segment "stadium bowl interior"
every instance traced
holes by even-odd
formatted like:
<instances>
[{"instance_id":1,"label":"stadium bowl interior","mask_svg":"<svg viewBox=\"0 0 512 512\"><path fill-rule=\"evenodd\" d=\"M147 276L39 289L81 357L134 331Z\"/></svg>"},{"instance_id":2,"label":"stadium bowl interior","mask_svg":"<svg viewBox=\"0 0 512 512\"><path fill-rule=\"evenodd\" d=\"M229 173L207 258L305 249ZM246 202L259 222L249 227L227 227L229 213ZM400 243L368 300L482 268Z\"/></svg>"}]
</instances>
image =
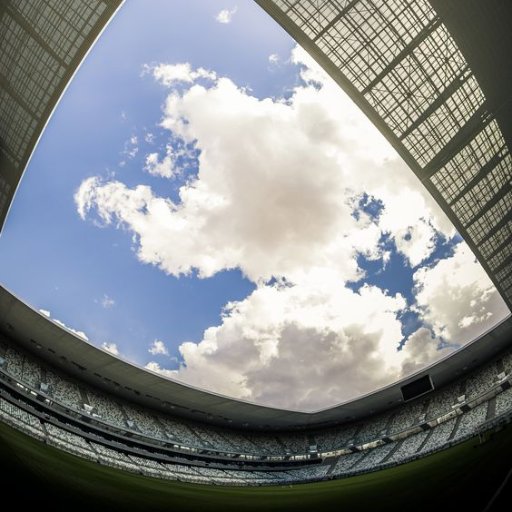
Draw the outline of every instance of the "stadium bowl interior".
<instances>
[{"instance_id":1,"label":"stadium bowl interior","mask_svg":"<svg viewBox=\"0 0 512 512\"><path fill-rule=\"evenodd\" d=\"M354 400L311 413L260 406L180 384L136 366L92 346L29 307L8 290L0 286L0 450L5 469L3 493L16 490L19 506L45 501L60 506L106 507L110 509L247 510L392 510L413 504L416 510L428 510L457 500L469 510L505 510L510 491L512 443L512 321L511 317L458 352L397 383ZM512 104L511 99L512 67L507 65L512 49L512 3L505 0L378 0L255 0L334 78L385 136L455 224L510 308L512 301ZM118 0L7 0L0 2L0 228L4 223L17 187L38 140L69 81L106 25L123 3ZM436 75L436 62L445 57L447 44L456 56L444 81ZM428 103L416 100L427 85L430 91ZM406 68L417 81L403 80ZM356 44L342 44L348 33ZM494 192L483 197L484 186Z\"/></svg>"}]
</instances>

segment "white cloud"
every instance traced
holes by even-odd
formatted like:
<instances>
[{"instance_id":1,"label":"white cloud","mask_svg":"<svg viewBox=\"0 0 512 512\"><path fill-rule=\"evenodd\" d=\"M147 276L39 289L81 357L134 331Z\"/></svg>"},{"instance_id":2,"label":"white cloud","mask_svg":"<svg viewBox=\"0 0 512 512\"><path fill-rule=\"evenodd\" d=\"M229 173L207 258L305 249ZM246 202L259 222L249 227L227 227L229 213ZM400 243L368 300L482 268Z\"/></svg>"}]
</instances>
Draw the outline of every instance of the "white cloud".
<instances>
[{"instance_id":1,"label":"white cloud","mask_svg":"<svg viewBox=\"0 0 512 512\"><path fill-rule=\"evenodd\" d=\"M237 7L235 7L231 9L224 9L219 12L215 17L216 21L222 24L229 24L232 20L233 17L237 10Z\"/></svg>"},{"instance_id":2,"label":"white cloud","mask_svg":"<svg viewBox=\"0 0 512 512\"><path fill-rule=\"evenodd\" d=\"M466 320L463 315L450 327L435 324L436 307L444 305L435 269L418 269L415 275L422 317L434 327L435 339L426 328L412 334L401 351L396 350L403 336L397 315L407 307L403 298L366 285L356 294L343 285L362 276L356 257L359 252L370 258L389 259L389 253L378 245L383 233L389 234L411 265L418 266L432 253L436 236L452 237L454 228L412 173L358 109L302 50L296 49L291 60L301 66L303 81L288 99L257 98L224 77L203 69L195 70L188 64L152 66L153 77L170 88L160 125L175 138L200 149L198 173L179 188L179 201L156 195L150 187L142 185L131 188L118 181L92 177L84 181L74 195L78 213L84 219L95 214L104 223L123 227L133 233L137 258L175 276L196 272L204 279L226 269L239 268L258 287L244 300L228 304L220 324L206 329L200 342L185 342L179 347L184 364L177 370L168 370L151 360L150 369L217 392L277 406L314 409L344 400L394 381L407 371L437 359L454 348L439 348L439 336L446 338L447 329L469 329L490 320L483 317L498 303L490 300L477 303ZM377 221L362 212L357 219L352 215L354 205L364 192L383 202L382 213ZM480 280L484 272L473 265L469 270ZM149 164L155 166L163 161L155 152ZM197 82L208 77L208 84Z\"/></svg>"},{"instance_id":3,"label":"white cloud","mask_svg":"<svg viewBox=\"0 0 512 512\"><path fill-rule=\"evenodd\" d=\"M45 316L49 318L51 317L51 315L50 311L44 309L40 309L39 312Z\"/></svg>"},{"instance_id":4,"label":"white cloud","mask_svg":"<svg viewBox=\"0 0 512 512\"><path fill-rule=\"evenodd\" d=\"M169 354L168 350L163 341L159 340L154 340L148 350L149 353L153 355L169 355Z\"/></svg>"},{"instance_id":5,"label":"white cloud","mask_svg":"<svg viewBox=\"0 0 512 512\"><path fill-rule=\"evenodd\" d=\"M116 303L114 299L105 294L101 300L101 304L103 308L108 309L112 308Z\"/></svg>"},{"instance_id":6,"label":"white cloud","mask_svg":"<svg viewBox=\"0 0 512 512\"><path fill-rule=\"evenodd\" d=\"M422 327L409 337L404 348L401 355L403 355L401 372L402 376L410 375L424 367L425 365L433 363L451 353L455 347L440 346L439 340L433 335L429 329Z\"/></svg>"},{"instance_id":7,"label":"white cloud","mask_svg":"<svg viewBox=\"0 0 512 512\"><path fill-rule=\"evenodd\" d=\"M163 85L167 87L171 87L177 83L192 83L199 79L215 80L217 78L215 72L204 69L205 68L192 69L190 63L180 63L176 64L160 64L156 66L145 66L145 72L151 72L154 78Z\"/></svg>"},{"instance_id":8,"label":"white cloud","mask_svg":"<svg viewBox=\"0 0 512 512\"><path fill-rule=\"evenodd\" d=\"M304 410L314 410L351 399L391 383L449 354L454 348L440 348L438 339L433 337L428 329L421 328L410 336L401 352L396 350L401 334L401 325L396 314L404 309L405 301L400 295L390 297L377 287L364 286L358 294L340 286L325 276L327 280L310 283L311 287L260 287L244 300L229 305L220 325L206 330L200 343L183 343L179 350L185 363L177 370L153 369L173 378L220 393L268 405Z\"/></svg>"},{"instance_id":9,"label":"white cloud","mask_svg":"<svg viewBox=\"0 0 512 512\"><path fill-rule=\"evenodd\" d=\"M104 342L101 346L101 348L112 354L117 356L119 355L119 351L116 343L110 343Z\"/></svg>"},{"instance_id":10,"label":"white cloud","mask_svg":"<svg viewBox=\"0 0 512 512\"><path fill-rule=\"evenodd\" d=\"M416 298L423 319L432 326L435 334L452 343L462 343L483 333L508 314L508 309L491 281L477 261L470 249L465 243L461 243L456 246L453 256L440 261L432 268L423 267L415 272L414 279L417 290Z\"/></svg>"},{"instance_id":11,"label":"white cloud","mask_svg":"<svg viewBox=\"0 0 512 512\"><path fill-rule=\"evenodd\" d=\"M183 343L180 352L185 363L173 376L194 385L211 389L217 392L276 406L306 409L314 409L347 399L395 380L400 372L400 355L395 348L401 337L401 325L395 314L406 305L402 296L389 297L376 287L364 287L359 295L351 291L327 274L321 279L312 279L307 286L260 286L246 299L228 305L221 325L207 329L200 343Z\"/></svg>"},{"instance_id":12,"label":"white cloud","mask_svg":"<svg viewBox=\"0 0 512 512\"><path fill-rule=\"evenodd\" d=\"M144 169L150 174L154 176L159 176L165 178L169 178L173 177L174 173L174 165L173 150L171 146L169 146L166 155L160 161L158 153L154 152L147 155L145 161Z\"/></svg>"},{"instance_id":13,"label":"white cloud","mask_svg":"<svg viewBox=\"0 0 512 512\"><path fill-rule=\"evenodd\" d=\"M123 158L119 163L119 167L124 167L127 163L127 161L132 160L137 155L139 150L138 143L138 137L135 135L131 135L129 139L125 141L122 153L121 154Z\"/></svg>"},{"instance_id":14,"label":"white cloud","mask_svg":"<svg viewBox=\"0 0 512 512\"><path fill-rule=\"evenodd\" d=\"M172 379L176 379L177 370L171 370L161 367L158 363L154 361L149 361L145 366L146 369Z\"/></svg>"},{"instance_id":15,"label":"white cloud","mask_svg":"<svg viewBox=\"0 0 512 512\"><path fill-rule=\"evenodd\" d=\"M174 91L168 96L162 125L187 143L196 143L201 152L198 178L180 189L181 204L174 204L166 198L156 196L146 187L128 188L120 182L103 183L96 177L84 182L75 196L80 214L84 217L89 210L95 209L104 222L119 222L135 232L139 240L138 255L141 261L155 264L170 274L186 274L196 267L202 277L207 277L226 268L240 267L254 282L284 275L295 282L315 267L336 265L340 278L349 279L359 275L353 256L356 249L363 252L374 251L380 234L378 227L364 219L358 221L351 216L352 204L348 199L354 193L344 185L358 164L366 168L385 165L374 162L373 154L352 139L352 130L340 131L337 118L347 109L342 103L339 112L332 112L332 97L337 88L323 93L312 86L299 87L289 104L269 99L259 100L224 77L208 88L195 84L182 95ZM365 135L373 146L385 146L377 152L393 156L382 139ZM351 163L346 151L356 147L360 162ZM366 120L355 119L351 124L355 129ZM154 154L150 163L160 162ZM402 164L394 156L394 162L399 168Z\"/></svg>"},{"instance_id":16,"label":"white cloud","mask_svg":"<svg viewBox=\"0 0 512 512\"><path fill-rule=\"evenodd\" d=\"M144 170L154 176L171 179L184 174L186 169L192 167L195 160L195 156L193 144L191 145L183 144L183 141L174 141L176 145L167 144L163 158L156 152L149 153L146 157L145 161Z\"/></svg>"},{"instance_id":17,"label":"white cloud","mask_svg":"<svg viewBox=\"0 0 512 512\"><path fill-rule=\"evenodd\" d=\"M389 194L379 221L379 226L385 232L392 234L397 248L407 259L414 268L431 255L435 247L436 235L442 227L435 224L428 212L428 208L424 198L425 193L419 189L418 183L418 190L405 189L401 191L395 191L392 198ZM453 229L445 231L449 238L454 234Z\"/></svg>"},{"instance_id":18,"label":"white cloud","mask_svg":"<svg viewBox=\"0 0 512 512\"><path fill-rule=\"evenodd\" d=\"M139 149L138 146L138 138L136 135L132 135L126 143L125 142L123 153L128 159L133 159L137 154Z\"/></svg>"},{"instance_id":19,"label":"white cloud","mask_svg":"<svg viewBox=\"0 0 512 512\"><path fill-rule=\"evenodd\" d=\"M279 63L279 58L278 54L274 53L270 55L269 55L268 59L269 63L275 65Z\"/></svg>"}]
</instances>

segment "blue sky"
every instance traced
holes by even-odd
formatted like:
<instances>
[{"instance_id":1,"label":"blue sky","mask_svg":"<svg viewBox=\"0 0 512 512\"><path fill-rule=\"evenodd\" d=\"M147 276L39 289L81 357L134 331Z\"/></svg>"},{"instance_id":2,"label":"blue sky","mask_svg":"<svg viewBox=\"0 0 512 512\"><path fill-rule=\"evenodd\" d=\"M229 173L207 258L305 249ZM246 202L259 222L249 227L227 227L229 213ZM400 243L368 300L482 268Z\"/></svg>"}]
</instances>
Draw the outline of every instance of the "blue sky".
<instances>
[{"instance_id":1,"label":"blue sky","mask_svg":"<svg viewBox=\"0 0 512 512\"><path fill-rule=\"evenodd\" d=\"M49 310L68 324L86 332L93 341L124 342L127 357L142 361L148 352L140 340L164 338L171 344L200 337L204 328L217 322L223 305L228 301L245 297L253 286L236 271L223 273L210 280L194 281L169 278L154 268L140 265L130 251L130 238L123 232L99 230L79 220L72 196L83 178L95 172L118 172L129 183L137 183L143 160L143 151L125 167L119 168L126 142L135 134L142 141L146 129L155 134L155 147L165 145L166 139L156 128L165 94L161 87L148 77L141 79L144 64L161 61L188 61L197 66L207 65L267 94L279 92L289 81L279 70L268 72L268 54L278 51L288 54L293 44L251 1L239 7L235 15L245 23L224 25L215 22L216 14L227 5L217 2L173 2L155 0L151 10L142 2L126 2L82 65L53 116L24 177L0 240L0 262L2 282L34 306ZM105 295L114 298L116 306L107 310L100 305ZM145 180L158 190L166 190L164 183L145 175Z\"/></svg>"},{"instance_id":2,"label":"blue sky","mask_svg":"<svg viewBox=\"0 0 512 512\"><path fill-rule=\"evenodd\" d=\"M493 325L506 313L502 301L453 228L404 165L357 110L254 2L154 0L151 4L127 0L90 53L64 95L31 160L0 238L0 282L33 306L83 333L98 346L115 344L120 356L189 383L246 399L285 407L314 409L347 399L393 380L443 356Z\"/></svg>"}]
</instances>

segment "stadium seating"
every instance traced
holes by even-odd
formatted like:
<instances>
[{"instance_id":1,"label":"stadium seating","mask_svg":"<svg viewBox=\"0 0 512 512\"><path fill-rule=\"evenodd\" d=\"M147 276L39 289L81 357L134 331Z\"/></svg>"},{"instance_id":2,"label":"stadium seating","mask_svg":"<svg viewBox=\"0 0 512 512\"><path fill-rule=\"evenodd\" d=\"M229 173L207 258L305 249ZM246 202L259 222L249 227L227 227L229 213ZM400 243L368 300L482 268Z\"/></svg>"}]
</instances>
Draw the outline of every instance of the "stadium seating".
<instances>
[{"instance_id":1,"label":"stadium seating","mask_svg":"<svg viewBox=\"0 0 512 512\"><path fill-rule=\"evenodd\" d=\"M480 425L485 421L488 407L488 402L485 402L472 409L468 412L460 416L460 420L456 431L453 437L455 439L461 438L466 436L475 430L476 427Z\"/></svg>"},{"instance_id":2,"label":"stadium seating","mask_svg":"<svg viewBox=\"0 0 512 512\"><path fill-rule=\"evenodd\" d=\"M418 451L428 435L428 431L423 431L416 434L410 436L400 441L394 453L390 455L389 462L397 462L408 459L414 456Z\"/></svg>"},{"instance_id":3,"label":"stadium seating","mask_svg":"<svg viewBox=\"0 0 512 512\"><path fill-rule=\"evenodd\" d=\"M496 396L496 415L501 415L506 413L512 410L512 386Z\"/></svg>"},{"instance_id":4,"label":"stadium seating","mask_svg":"<svg viewBox=\"0 0 512 512\"><path fill-rule=\"evenodd\" d=\"M501 370L495 361L475 371L466 378L416 400L389 411L356 423L349 423L335 427L299 432L248 432L201 424L140 407L82 383L75 382L69 377L9 345L2 358L0 381L16 382L17 397L6 392L0 398L0 419L6 423L57 448L99 463L152 477L208 484L235 485L275 485L341 477L371 471L412 460L473 436L494 421L508 421L512 416L512 388L507 386L512 358L509 352L503 356ZM46 409L30 402L39 396ZM76 418L89 417L87 424L79 425ZM317 454L309 454L312 444L317 450ZM67 421L62 418L62 410L70 417ZM294 464L284 469L278 465Z\"/></svg>"}]
</instances>

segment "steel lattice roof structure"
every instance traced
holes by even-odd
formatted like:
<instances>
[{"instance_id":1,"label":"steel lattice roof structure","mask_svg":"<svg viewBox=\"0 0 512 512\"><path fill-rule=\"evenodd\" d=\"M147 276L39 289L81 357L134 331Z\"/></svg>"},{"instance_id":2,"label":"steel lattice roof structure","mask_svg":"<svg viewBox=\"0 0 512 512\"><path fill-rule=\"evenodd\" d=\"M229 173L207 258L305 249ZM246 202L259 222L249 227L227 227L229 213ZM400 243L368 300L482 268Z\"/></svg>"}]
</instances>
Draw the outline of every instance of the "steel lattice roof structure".
<instances>
[{"instance_id":1,"label":"steel lattice roof structure","mask_svg":"<svg viewBox=\"0 0 512 512\"><path fill-rule=\"evenodd\" d=\"M512 105L511 98L512 68L502 63L502 52L512 49L512 4L506 0L456 0L255 0L317 60L381 131L445 211L482 264L510 308L512 304ZM230 398L181 384L136 366L91 345L30 308L9 291L0 287L0 330L31 351L78 378L139 403L195 419L236 427L275 429L333 424L360 418L402 403L401 386L427 375L437 388L479 365L510 344L512 329L511 317L496 328L450 356L397 383L353 401L312 413L270 408ZM93 43L121 4L121 0L33 0L6 0L0 3L0 220L1 229L17 187L36 144L61 95Z\"/></svg>"}]
</instances>

